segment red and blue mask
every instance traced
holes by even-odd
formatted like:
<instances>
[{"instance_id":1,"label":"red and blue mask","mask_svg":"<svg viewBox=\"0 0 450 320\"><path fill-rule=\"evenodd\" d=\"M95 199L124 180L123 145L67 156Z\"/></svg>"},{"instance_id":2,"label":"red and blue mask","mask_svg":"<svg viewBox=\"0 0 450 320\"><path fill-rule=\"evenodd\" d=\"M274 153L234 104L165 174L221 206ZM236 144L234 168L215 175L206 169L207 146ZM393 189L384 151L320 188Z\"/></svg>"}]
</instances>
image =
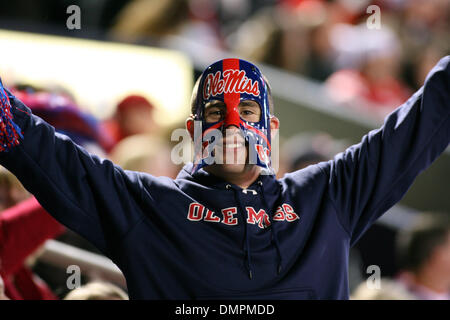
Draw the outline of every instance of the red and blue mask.
<instances>
[{"instance_id":1,"label":"red and blue mask","mask_svg":"<svg viewBox=\"0 0 450 320\"><path fill-rule=\"evenodd\" d=\"M259 69L253 64L241 59L225 59L216 62L209 66L201 75L198 87L194 119L197 123L201 123L201 147L199 141L200 136L196 135L197 141L194 137L194 143L199 147L195 147L193 173L212 163L205 156L205 149L214 142L214 137L209 138L207 134L216 128L224 134L226 129L231 126L239 127L248 147L248 163L255 164L265 169L270 173L273 173L270 160L271 146L269 98L269 89ZM258 103L261 109L261 115L258 122L249 122L241 117L238 108L240 102L245 100L252 100ZM206 123L204 114L207 103L217 100L223 102L226 107L226 114L220 121L212 123Z\"/></svg>"}]
</instances>

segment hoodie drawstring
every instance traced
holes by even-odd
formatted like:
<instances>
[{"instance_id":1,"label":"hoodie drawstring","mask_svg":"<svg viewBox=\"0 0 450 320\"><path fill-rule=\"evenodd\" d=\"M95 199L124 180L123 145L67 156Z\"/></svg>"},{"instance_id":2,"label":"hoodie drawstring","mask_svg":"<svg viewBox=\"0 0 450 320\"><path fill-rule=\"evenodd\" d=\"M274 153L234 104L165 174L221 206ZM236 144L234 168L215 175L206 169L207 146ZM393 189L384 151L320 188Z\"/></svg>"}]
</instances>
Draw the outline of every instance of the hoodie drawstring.
<instances>
[{"instance_id":1,"label":"hoodie drawstring","mask_svg":"<svg viewBox=\"0 0 450 320\"><path fill-rule=\"evenodd\" d=\"M244 245L246 264L248 272L249 278L252 279L253 277L252 265L251 260L251 254L250 241L248 229L248 223L247 223L240 199L238 195L238 190L237 190L231 186L232 185L227 184L225 189L232 189L234 194L235 199L238 205L241 217L243 221L245 227L245 231L244 238L245 238Z\"/></svg>"},{"instance_id":2,"label":"hoodie drawstring","mask_svg":"<svg viewBox=\"0 0 450 320\"><path fill-rule=\"evenodd\" d=\"M280 274L282 269L282 258L278 237L277 230L276 232L275 227L274 220L273 220L277 207L278 206L275 206L275 210L271 210L272 214L271 215L271 228L272 240L275 246L277 252L278 258L277 273ZM263 182L259 179L258 184L260 186L263 204L267 213L270 211L269 208L268 204L265 197L264 187Z\"/></svg>"},{"instance_id":3,"label":"hoodie drawstring","mask_svg":"<svg viewBox=\"0 0 450 320\"><path fill-rule=\"evenodd\" d=\"M234 188L229 184L225 185L227 190L233 190L234 197L237 203L240 214L245 226L244 243L245 258L245 262L248 272L249 278L252 279L253 277L253 270L251 258L251 251L249 231L249 226L246 220L245 213L242 206L241 200L238 194L238 190ZM265 197L264 187L263 183L259 179L258 184L260 191L265 211L269 214L271 211L271 236L272 242L276 249L278 260L277 269L277 273L280 274L282 270L282 256L279 243L277 230L275 228L275 224L273 223L273 219L276 213L277 206L275 206L275 210L269 210L269 207ZM280 197L278 195L278 200Z\"/></svg>"}]
</instances>

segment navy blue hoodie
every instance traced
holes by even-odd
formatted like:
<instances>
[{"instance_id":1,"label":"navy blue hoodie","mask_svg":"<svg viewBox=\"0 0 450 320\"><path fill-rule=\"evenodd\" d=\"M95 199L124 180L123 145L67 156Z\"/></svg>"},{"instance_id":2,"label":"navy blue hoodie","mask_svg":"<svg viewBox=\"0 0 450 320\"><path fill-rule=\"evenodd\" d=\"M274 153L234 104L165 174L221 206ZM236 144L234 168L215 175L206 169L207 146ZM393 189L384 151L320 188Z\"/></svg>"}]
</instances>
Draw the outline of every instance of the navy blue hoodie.
<instances>
[{"instance_id":1,"label":"navy blue hoodie","mask_svg":"<svg viewBox=\"0 0 450 320\"><path fill-rule=\"evenodd\" d=\"M19 145L0 155L0 163L13 172L49 213L66 226L88 239L117 264L126 278L131 299L345 299L349 298L348 275L348 261L349 249L375 220L403 197L417 175L431 164L448 145L450 140L450 66L450 57L445 57L430 73L424 86L405 103L387 117L383 126L368 133L360 143L351 147L331 160L286 175L280 180L263 174L246 190L202 171L190 175L191 164L186 165L175 180L142 173L123 170L109 161L90 154L36 116L18 100L10 95L14 120L24 132L24 138Z\"/></svg>"}]
</instances>

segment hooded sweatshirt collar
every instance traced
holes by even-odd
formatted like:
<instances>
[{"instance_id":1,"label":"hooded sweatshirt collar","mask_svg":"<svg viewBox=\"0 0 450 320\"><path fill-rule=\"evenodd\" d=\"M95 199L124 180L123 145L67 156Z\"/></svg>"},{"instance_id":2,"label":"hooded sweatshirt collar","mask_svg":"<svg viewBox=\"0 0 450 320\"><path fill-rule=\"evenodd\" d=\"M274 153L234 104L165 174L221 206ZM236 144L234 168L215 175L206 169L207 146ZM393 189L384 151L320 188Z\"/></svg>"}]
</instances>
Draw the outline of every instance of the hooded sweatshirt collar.
<instances>
[{"instance_id":1,"label":"hooded sweatshirt collar","mask_svg":"<svg viewBox=\"0 0 450 320\"><path fill-rule=\"evenodd\" d=\"M239 191L247 189L252 190L256 190L258 185L262 183L264 187L265 192L275 193L278 189L279 185L274 175L267 174L261 173L255 181L247 188L242 188L225 180L206 171L203 168L198 170L195 174L191 174L193 165L194 164L190 162L183 167L176 178L177 180L182 179L191 181L196 182L202 185L216 189L226 189L228 185L235 189L239 190Z\"/></svg>"},{"instance_id":2,"label":"hooded sweatshirt collar","mask_svg":"<svg viewBox=\"0 0 450 320\"><path fill-rule=\"evenodd\" d=\"M221 191L231 192L233 196L241 218L244 223L243 248L245 264L247 269L249 278L253 280L252 249L250 242L251 233L249 230L249 224L246 222L247 218L244 209L243 197L242 194L251 194L256 197L261 206L270 217L270 226L268 226L272 235L272 243L276 249L278 257L278 267L277 272L280 273L282 269L282 258L277 231L273 223L273 218L280 199L282 194L282 187L273 175L261 174L258 177L248 188L244 189L206 171L203 168L191 175L193 163L187 163L177 176L176 180L187 180L200 185L214 190Z\"/></svg>"}]
</instances>

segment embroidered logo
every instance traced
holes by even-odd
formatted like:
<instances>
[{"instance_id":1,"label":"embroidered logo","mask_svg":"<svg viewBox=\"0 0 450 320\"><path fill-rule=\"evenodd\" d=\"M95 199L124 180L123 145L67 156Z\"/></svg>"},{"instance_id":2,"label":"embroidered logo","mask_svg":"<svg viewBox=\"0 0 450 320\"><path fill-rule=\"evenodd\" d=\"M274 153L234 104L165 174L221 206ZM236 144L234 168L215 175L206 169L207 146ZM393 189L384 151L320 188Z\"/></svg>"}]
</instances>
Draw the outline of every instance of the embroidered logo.
<instances>
[{"instance_id":1,"label":"embroidered logo","mask_svg":"<svg viewBox=\"0 0 450 320\"><path fill-rule=\"evenodd\" d=\"M191 221L201 221L219 223L219 222L230 226L239 224L236 216L238 212L237 207L231 207L222 209L219 215L199 203L194 202L190 204L187 215L187 219ZM269 227L271 223L269 216L264 209L255 210L252 206L245 207L247 216L246 223L256 225L262 229ZM278 207L273 217L272 221L281 221L292 222L299 219L299 216L289 204L283 204Z\"/></svg>"},{"instance_id":2,"label":"embroidered logo","mask_svg":"<svg viewBox=\"0 0 450 320\"><path fill-rule=\"evenodd\" d=\"M210 74L207 75L204 83L203 92L203 97L205 100L213 96L213 97L224 93L245 93L250 94L256 97L260 95L259 85L258 81L248 78L244 70L227 70L223 72L223 78L221 71L217 71L214 75Z\"/></svg>"}]
</instances>

